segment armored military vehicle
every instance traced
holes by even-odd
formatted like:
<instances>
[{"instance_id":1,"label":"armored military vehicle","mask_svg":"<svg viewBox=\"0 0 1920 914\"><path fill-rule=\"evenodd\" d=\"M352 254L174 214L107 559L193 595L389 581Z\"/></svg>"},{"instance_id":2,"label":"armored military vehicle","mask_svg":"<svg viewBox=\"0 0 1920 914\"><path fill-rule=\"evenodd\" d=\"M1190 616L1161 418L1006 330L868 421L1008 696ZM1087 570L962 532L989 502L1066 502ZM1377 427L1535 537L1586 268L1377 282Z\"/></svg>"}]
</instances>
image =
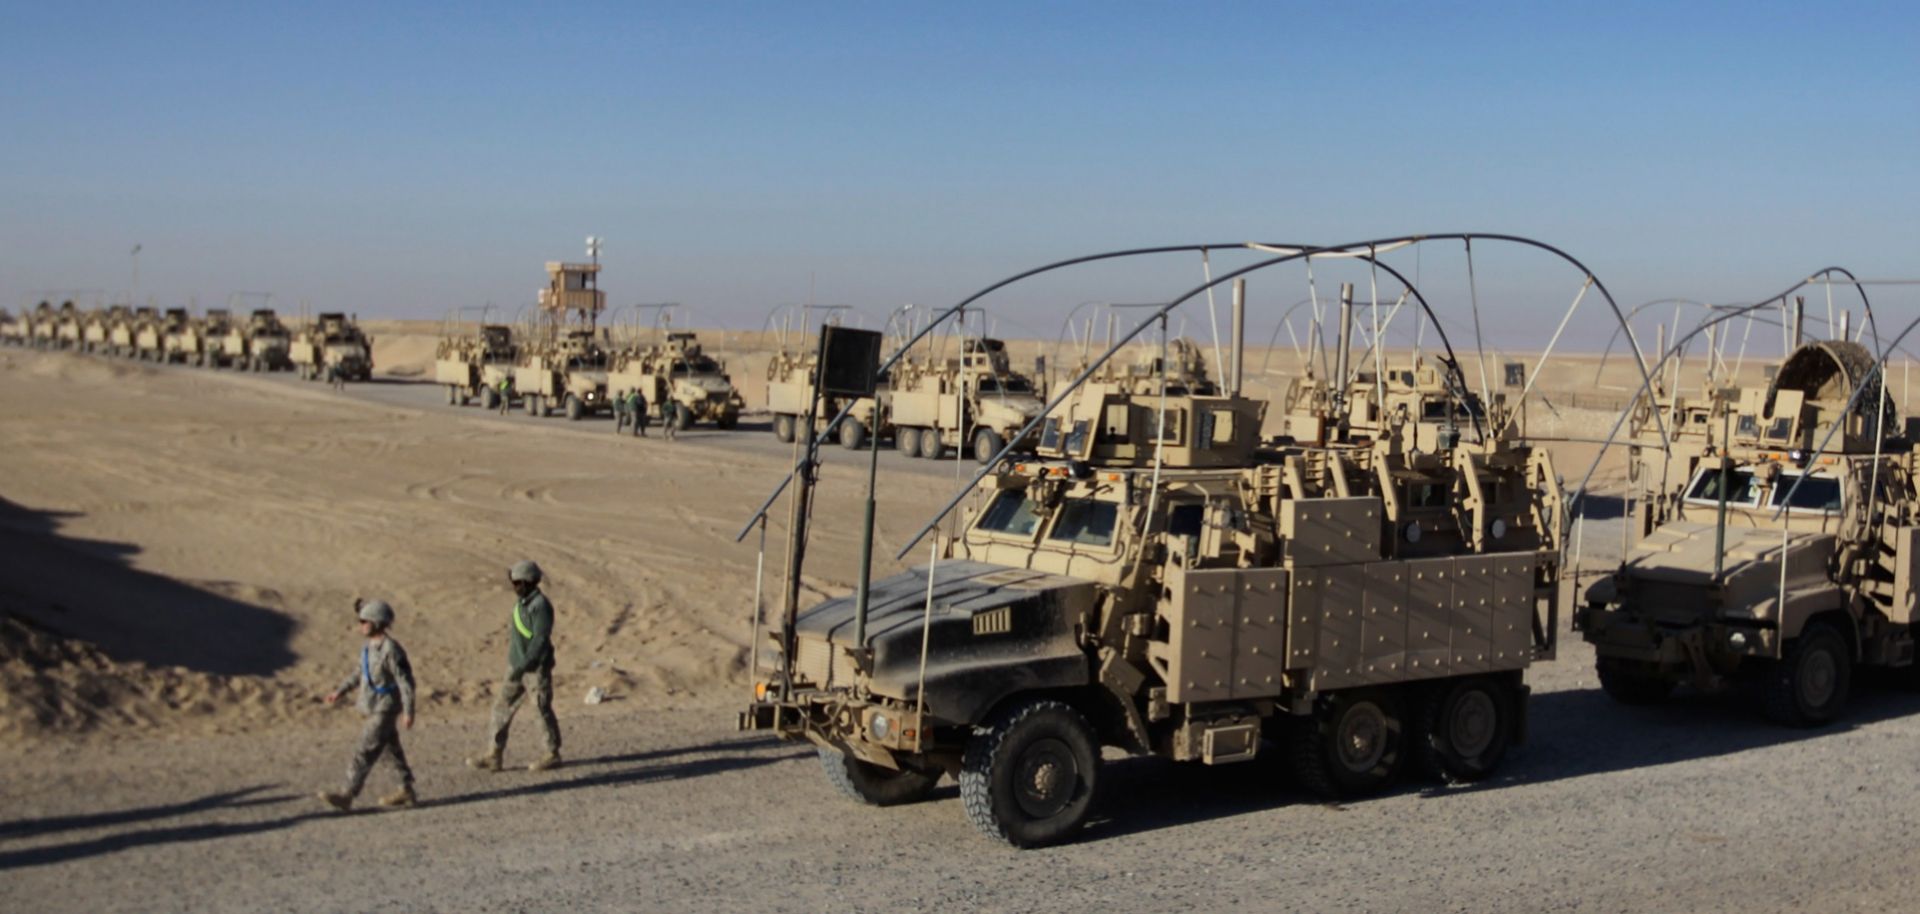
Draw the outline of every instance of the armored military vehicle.
<instances>
[{"instance_id":1,"label":"armored military vehicle","mask_svg":"<svg viewBox=\"0 0 1920 914\"><path fill-rule=\"evenodd\" d=\"M203 365L206 357L207 343L199 323L183 308L172 308L164 313L162 326L163 332L162 361L190 365Z\"/></svg>"},{"instance_id":2,"label":"armored military vehicle","mask_svg":"<svg viewBox=\"0 0 1920 914\"><path fill-rule=\"evenodd\" d=\"M681 430L697 422L711 422L721 429L734 429L745 402L733 385L724 362L705 353L696 333L688 331L671 331L660 342L621 354L612 373L612 385L616 395L638 388L652 409L657 410L662 422L673 422Z\"/></svg>"},{"instance_id":3,"label":"armored military vehicle","mask_svg":"<svg viewBox=\"0 0 1920 914\"><path fill-rule=\"evenodd\" d=\"M9 345L23 345L30 335L25 313L17 316L4 309L0 309L0 342Z\"/></svg>"},{"instance_id":4,"label":"armored military vehicle","mask_svg":"<svg viewBox=\"0 0 1920 914\"><path fill-rule=\"evenodd\" d=\"M59 319L59 312L49 301L43 301L37 304L29 316L28 328L30 345L39 349L55 349Z\"/></svg>"},{"instance_id":5,"label":"armored military vehicle","mask_svg":"<svg viewBox=\"0 0 1920 914\"><path fill-rule=\"evenodd\" d=\"M82 341L82 331L85 315L72 301L64 301L59 307L54 320L53 348L64 350L80 350Z\"/></svg>"},{"instance_id":6,"label":"armored military vehicle","mask_svg":"<svg viewBox=\"0 0 1920 914\"><path fill-rule=\"evenodd\" d=\"M569 420L578 420L590 415L611 414L612 406L609 391L609 373L614 357L604 330L572 329L555 338L523 347L520 361L512 367L513 385L529 415L547 417L555 407L561 409Z\"/></svg>"},{"instance_id":7,"label":"armored military vehicle","mask_svg":"<svg viewBox=\"0 0 1920 914\"><path fill-rule=\"evenodd\" d=\"M330 369L346 381L371 381L373 366L371 349L372 340L361 331L356 321L342 312L319 313L314 323L293 336L288 345L288 358L301 378L311 380L326 379Z\"/></svg>"},{"instance_id":8,"label":"armored military vehicle","mask_svg":"<svg viewBox=\"0 0 1920 914\"><path fill-rule=\"evenodd\" d=\"M982 337L964 338L960 357L943 363L910 365L892 378L891 417L898 451L937 460L951 447L970 448L973 457L983 463L1006 443L1009 437L1040 413L1045 403L1033 379L1012 370L1002 340ZM1015 441L1018 449L1031 451L1033 442L1025 438Z\"/></svg>"},{"instance_id":9,"label":"armored military vehicle","mask_svg":"<svg viewBox=\"0 0 1920 914\"><path fill-rule=\"evenodd\" d=\"M161 361L164 355L164 345L169 319L156 308L144 306L135 309L132 327L133 343L131 356L140 361Z\"/></svg>"},{"instance_id":10,"label":"armored military vehicle","mask_svg":"<svg viewBox=\"0 0 1920 914\"><path fill-rule=\"evenodd\" d=\"M290 353L291 335L274 310L269 308L259 308L251 311L246 322L232 322L226 334L219 339L220 358L228 367L256 372L277 371L291 367Z\"/></svg>"},{"instance_id":11,"label":"armored military vehicle","mask_svg":"<svg viewBox=\"0 0 1920 914\"><path fill-rule=\"evenodd\" d=\"M519 354L510 325L482 324L473 335L444 334L436 347L435 382L447 386L449 405L465 405L477 398L483 408L492 409L498 405L501 381L511 379Z\"/></svg>"},{"instance_id":12,"label":"armored military vehicle","mask_svg":"<svg viewBox=\"0 0 1920 914\"><path fill-rule=\"evenodd\" d=\"M106 352L109 347L109 334L112 323L115 319L115 310L96 308L87 312L82 321L80 347L84 352L93 353Z\"/></svg>"},{"instance_id":13,"label":"armored military vehicle","mask_svg":"<svg viewBox=\"0 0 1920 914\"><path fill-rule=\"evenodd\" d=\"M783 443L792 442L802 426L814 397L814 371L818 352L806 346L798 354L782 349L770 359L768 369L768 410L773 413L772 432ZM893 432L889 407L891 393L883 377L875 397L855 399L846 419L831 430L838 441L847 449L858 449L871 440L877 443L890 440ZM815 433L828 431L828 425L844 404L836 397L826 397L817 416Z\"/></svg>"},{"instance_id":14,"label":"armored military vehicle","mask_svg":"<svg viewBox=\"0 0 1920 914\"><path fill-rule=\"evenodd\" d=\"M1525 731L1528 664L1554 656L1561 520L1556 476L1548 455L1506 435L1503 421L1455 424L1472 413L1391 408L1355 415L1356 391L1370 387L1381 404L1417 402L1416 369L1331 386L1339 395L1297 402L1320 432L1311 443L1261 441L1265 404L1242 395L1237 314L1234 367L1222 391L1198 372L1198 359L1153 378L1090 375L1044 416L1031 459L1004 460L983 471L964 529L928 564L793 614L776 630L776 668L761 675L740 726L816 745L829 781L854 799L882 806L922 799L943 774L957 777L967 818L988 837L1022 847L1068 839L1084 822L1099 780L1102 746L1211 765L1245 762L1277 750L1308 789L1333 798L1381 791L1407 763L1433 777L1467 780L1488 776Z\"/></svg>"},{"instance_id":15,"label":"armored military vehicle","mask_svg":"<svg viewBox=\"0 0 1920 914\"><path fill-rule=\"evenodd\" d=\"M225 346L226 337L234 330L231 311L224 308L207 309L204 315L193 323L200 338L200 359L195 363L202 367L211 368L226 367L230 362Z\"/></svg>"},{"instance_id":16,"label":"armored military vehicle","mask_svg":"<svg viewBox=\"0 0 1920 914\"><path fill-rule=\"evenodd\" d=\"M1614 574L1591 585L1573 624L1595 648L1599 680L1609 695L1628 704L1658 701L1684 682L1707 690L1740 680L1758 683L1766 715L1789 725L1819 725L1842 714L1857 666L1907 667L1914 662L1913 627L1920 586L1920 520L1916 520L1915 455L1882 384L1880 363L1864 346L1843 340L1806 343L1792 352L1765 388L1716 387L1701 403L1654 392L1639 402L1633 424L1636 473L1646 487L1635 522L1643 534Z\"/></svg>"}]
</instances>

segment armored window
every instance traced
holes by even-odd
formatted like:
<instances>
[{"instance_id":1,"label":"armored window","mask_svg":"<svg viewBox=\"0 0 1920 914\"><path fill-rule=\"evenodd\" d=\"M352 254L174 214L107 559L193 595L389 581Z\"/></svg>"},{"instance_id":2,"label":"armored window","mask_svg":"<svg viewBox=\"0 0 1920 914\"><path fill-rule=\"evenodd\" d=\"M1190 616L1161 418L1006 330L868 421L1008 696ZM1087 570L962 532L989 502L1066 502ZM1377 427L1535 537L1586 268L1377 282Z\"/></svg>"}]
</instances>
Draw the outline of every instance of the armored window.
<instances>
[{"instance_id":1,"label":"armored window","mask_svg":"<svg viewBox=\"0 0 1920 914\"><path fill-rule=\"evenodd\" d=\"M1204 417L1201 435L1203 446L1210 448L1231 445L1235 436L1235 414L1230 410L1208 410Z\"/></svg>"},{"instance_id":2,"label":"armored window","mask_svg":"<svg viewBox=\"0 0 1920 914\"><path fill-rule=\"evenodd\" d=\"M1692 482L1686 496L1689 501L1715 504L1719 502L1721 476L1719 468L1715 466L1701 469ZM1730 472L1727 499L1729 504L1752 507L1758 505L1760 492L1754 484L1753 472L1737 469Z\"/></svg>"},{"instance_id":3,"label":"armored window","mask_svg":"<svg viewBox=\"0 0 1920 914\"><path fill-rule=\"evenodd\" d=\"M1423 401L1421 405L1421 420L1430 422L1435 421L1442 421L1448 418L1451 412L1449 402L1444 399L1429 399Z\"/></svg>"},{"instance_id":4,"label":"armored window","mask_svg":"<svg viewBox=\"0 0 1920 914\"><path fill-rule=\"evenodd\" d=\"M1739 437L1748 438L1758 437L1759 433L1758 419L1754 415L1747 414L1739 417L1736 427L1736 433Z\"/></svg>"},{"instance_id":5,"label":"armored window","mask_svg":"<svg viewBox=\"0 0 1920 914\"><path fill-rule=\"evenodd\" d=\"M1410 508L1443 508L1448 505L1450 488L1449 484L1436 482L1410 482L1403 487L1403 503Z\"/></svg>"},{"instance_id":6,"label":"armored window","mask_svg":"<svg viewBox=\"0 0 1920 914\"><path fill-rule=\"evenodd\" d=\"M1183 411L1170 409L1163 411L1155 409L1149 411L1148 427L1153 432L1152 439L1172 444L1178 444L1181 439L1181 419ZM1163 414L1165 419L1165 425L1161 427L1160 420Z\"/></svg>"},{"instance_id":7,"label":"armored window","mask_svg":"<svg viewBox=\"0 0 1920 914\"><path fill-rule=\"evenodd\" d=\"M1073 424L1071 430L1068 434L1063 449L1063 453L1076 457L1084 457L1088 454L1090 446L1089 436L1090 424L1088 420L1082 419L1076 419Z\"/></svg>"},{"instance_id":8,"label":"armored window","mask_svg":"<svg viewBox=\"0 0 1920 914\"><path fill-rule=\"evenodd\" d=\"M989 532L1025 537L1030 537L1037 528L1043 516L1036 502L1028 496L1024 489L1014 490L1009 489L997 494L976 525L976 529Z\"/></svg>"},{"instance_id":9,"label":"armored window","mask_svg":"<svg viewBox=\"0 0 1920 914\"><path fill-rule=\"evenodd\" d=\"M1118 513L1118 504L1082 498L1075 498L1066 501L1048 537L1049 541L1085 545L1106 546L1111 544Z\"/></svg>"},{"instance_id":10,"label":"armored window","mask_svg":"<svg viewBox=\"0 0 1920 914\"><path fill-rule=\"evenodd\" d=\"M1021 378L1001 378L988 376L980 379L978 383L978 390L983 393L1013 393L1017 394L1032 393L1032 388L1029 382Z\"/></svg>"},{"instance_id":11,"label":"armored window","mask_svg":"<svg viewBox=\"0 0 1920 914\"><path fill-rule=\"evenodd\" d=\"M1049 416L1043 424L1039 447L1046 450L1058 450L1061 442L1060 421L1057 416Z\"/></svg>"},{"instance_id":12,"label":"armored window","mask_svg":"<svg viewBox=\"0 0 1920 914\"><path fill-rule=\"evenodd\" d=\"M1172 507L1169 517L1167 532L1170 536L1198 536L1203 529L1205 510L1204 504L1194 502L1178 504Z\"/></svg>"},{"instance_id":13,"label":"armored window","mask_svg":"<svg viewBox=\"0 0 1920 914\"><path fill-rule=\"evenodd\" d=\"M1775 484L1770 501L1771 506L1778 508L1784 505L1795 510L1809 510L1835 513L1841 509L1841 489L1839 480L1823 477L1783 475ZM1798 489L1791 492L1791 504L1787 502L1790 490L1794 490L1797 481Z\"/></svg>"},{"instance_id":14,"label":"armored window","mask_svg":"<svg viewBox=\"0 0 1920 914\"><path fill-rule=\"evenodd\" d=\"M1103 427L1101 433L1103 438L1123 442L1129 438L1131 408L1127 403L1107 403L1103 410Z\"/></svg>"},{"instance_id":15,"label":"armored window","mask_svg":"<svg viewBox=\"0 0 1920 914\"><path fill-rule=\"evenodd\" d=\"M1784 442L1788 440L1792 425L1792 420L1788 417L1775 418L1766 433L1767 440Z\"/></svg>"}]
</instances>

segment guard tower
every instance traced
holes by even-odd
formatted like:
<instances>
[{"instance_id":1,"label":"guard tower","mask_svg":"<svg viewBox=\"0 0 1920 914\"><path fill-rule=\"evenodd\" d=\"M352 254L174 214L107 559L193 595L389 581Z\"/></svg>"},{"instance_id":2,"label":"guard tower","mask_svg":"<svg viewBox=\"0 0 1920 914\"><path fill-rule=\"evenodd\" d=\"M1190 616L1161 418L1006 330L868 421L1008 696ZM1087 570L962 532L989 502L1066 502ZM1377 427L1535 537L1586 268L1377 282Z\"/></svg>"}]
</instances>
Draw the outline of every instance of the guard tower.
<instances>
[{"instance_id":1,"label":"guard tower","mask_svg":"<svg viewBox=\"0 0 1920 914\"><path fill-rule=\"evenodd\" d=\"M598 263L547 262L545 267L549 277L548 286L539 292L538 301L543 321L551 331L575 324L591 333L596 327L598 315L605 309L605 295L597 286Z\"/></svg>"}]
</instances>

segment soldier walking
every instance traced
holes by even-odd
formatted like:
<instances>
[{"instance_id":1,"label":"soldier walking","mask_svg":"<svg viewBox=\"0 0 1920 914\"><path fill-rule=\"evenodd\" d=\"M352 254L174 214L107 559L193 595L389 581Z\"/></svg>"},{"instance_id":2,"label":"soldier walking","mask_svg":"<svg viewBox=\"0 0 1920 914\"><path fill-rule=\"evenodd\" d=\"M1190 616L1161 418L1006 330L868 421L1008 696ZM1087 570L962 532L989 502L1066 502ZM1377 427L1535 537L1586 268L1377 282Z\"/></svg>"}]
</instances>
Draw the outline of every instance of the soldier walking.
<instances>
[{"instance_id":1,"label":"soldier walking","mask_svg":"<svg viewBox=\"0 0 1920 914\"><path fill-rule=\"evenodd\" d=\"M678 413L679 405L670 399L664 399L661 405L663 432L666 440L676 440L679 428Z\"/></svg>"},{"instance_id":2,"label":"soldier walking","mask_svg":"<svg viewBox=\"0 0 1920 914\"><path fill-rule=\"evenodd\" d=\"M386 602L375 600L355 603L358 626L364 639L357 668L323 699L329 705L335 704L348 689L358 686L357 706L367 719L349 768L346 784L340 792L320 792L319 798L336 810L347 811L363 787L370 769L383 753L391 757L402 782L399 790L378 800L380 806L403 807L415 805L414 777L400 742L399 729L412 729L415 709L415 691L413 675L405 649L388 634L396 614Z\"/></svg>"},{"instance_id":3,"label":"soldier walking","mask_svg":"<svg viewBox=\"0 0 1920 914\"><path fill-rule=\"evenodd\" d=\"M634 433L636 437L647 437L648 416L647 412L648 404L640 389L636 388L629 392L627 400L627 406L629 411L634 418Z\"/></svg>"},{"instance_id":4,"label":"soldier walking","mask_svg":"<svg viewBox=\"0 0 1920 914\"><path fill-rule=\"evenodd\" d=\"M511 395L511 375L501 377L498 385L499 399L499 415L507 415L509 411Z\"/></svg>"},{"instance_id":5,"label":"soldier walking","mask_svg":"<svg viewBox=\"0 0 1920 914\"><path fill-rule=\"evenodd\" d=\"M613 405L616 422L615 430L616 436L622 433L630 423L634 421L630 413L628 397L616 396L613 401Z\"/></svg>"},{"instance_id":6,"label":"soldier walking","mask_svg":"<svg viewBox=\"0 0 1920 914\"><path fill-rule=\"evenodd\" d=\"M561 739L557 719L552 708L552 672L555 657L551 642L554 610L538 586L543 574L535 562L522 560L509 569L509 580L518 598L510 615L508 668L492 711L490 745L484 754L466 760L469 766L486 771L499 771L512 718L529 692L542 723L546 754L527 766L530 771L544 771L560 765Z\"/></svg>"},{"instance_id":7,"label":"soldier walking","mask_svg":"<svg viewBox=\"0 0 1920 914\"><path fill-rule=\"evenodd\" d=\"M326 368L326 374L328 383L336 392L344 391L344 375L340 368L337 364L328 364Z\"/></svg>"}]
</instances>

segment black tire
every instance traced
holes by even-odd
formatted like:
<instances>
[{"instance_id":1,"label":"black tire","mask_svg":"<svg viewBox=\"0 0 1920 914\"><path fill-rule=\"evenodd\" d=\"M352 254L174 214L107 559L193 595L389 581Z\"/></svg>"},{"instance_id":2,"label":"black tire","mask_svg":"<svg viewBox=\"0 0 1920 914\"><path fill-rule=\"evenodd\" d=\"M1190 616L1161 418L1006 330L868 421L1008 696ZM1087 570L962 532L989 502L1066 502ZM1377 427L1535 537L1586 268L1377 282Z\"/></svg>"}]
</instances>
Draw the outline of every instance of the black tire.
<instances>
[{"instance_id":1,"label":"black tire","mask_svg":"<svg viewBox=\"0 0 1920 914\"><path fill-rule=\"evenodd\" d=\"M838 433L838 438L841 445L845 448L851 450L860 450L866 442L866 430L863 424L850 417L842 421Z\"/></svg>"},{"instance_id":2,"label":"black tire","mask_svg":"<svg viewBox=\"0 0 1920 914\"><path fill-rule=\"evenodd\" d=\"M918 455L919 439L918 429L911 427L902 427L896 426L894 433L895 448L906 457L914 457Z\"/></svg>"},{"instance_id":3,"label":"black tire","mask_svg":"<svg viewBox=\"0 0 1920 914\"><path fill-rule=\"evenodd\" d=\"M1764 709L1768 717L1780 723L1800 727L1818 726L1835 720L1845 707L1850 689L1852 660L1850 647L1838 628L1826 623L1811 623L1787 645L1782 657L1768 673L1765 682Z\"/></svg>"},{"instance_id":4,"label":"black tire","mask_svg":"<svg viewBox=\"0 0 1920 914\"><path fill-rule=\"evenodd\" d=\"M673 419L676 429L682 431L688 429L693 423L693 412L684 405L675 403L673 407Z\"/></svg>"},{"instance_id":5,"label":"black tire","mask_svg":"<svg viewBox=\"0 0 1920 914\"><path fill-rule=\"evenodd\" d=\"M919 448L920 456L925 459L937 460L945 456L945 447L941 439L939 430L935 428L925 428L920 431L919 438Z\"/></svg>"},{"instance_id":6,"label":"black tire","mask_svg":"<svg viewBox=\"0 0 1920 914\"><path fill-rule=\"evenodd\" d=\"M1312 717L1295 720L1287 746L1295 776L1306 790L1327 799L1355 798L1377 794L1391 783L1403 753L1405 730L1397 696L1389 691L1360 689L1339 692L1320 700Z\"/></svg>"},{"instance_id":7,"label":"black tire","mask_svg":"<svg viewBox=\"0 0 1920 914\"><path fill-rule=\"evenodd\" d=\"M569 394L565 401L565 414L567 419L571 421L578 421L584 416L585 410L584 404L577 395Z\"/></svg>"},{"instance_id":8,"label":"black tire","mask_svg":"<svg viewBox=\"0 0 1920 914\"><path fill-rule=\"evenodd\" d=\"M1424 699L1413 740L1413 758L1420 772L1429 779L1451 783L1473 782L1490 776L1498 766L1512 741L1516 716L1513 704L1515 697L1505 683L1494 677L1468 677L1430 689Z\"/></svg>"},{"instance_id":9,"label":"black tire","mask_svg":"<svg viewBox=\"0 0 1920 914\"><path fill-rule=\"evenodd\" d=\"M972 442L974 459L981 464L985 464L997 454L1004 445L1004 438L995 431L988 428L981 428L976 431Z\"/></svg>"},{"instance_id":10,"label":"black tire","mask_svg":"<svg viewBox=\"0 0 1920 914\"><path fill-rule=\"evenodd\" d=\"M722 430L732 430L738 425L738 414L726 414L714 419L716 427Z\"/></svg>"},{"instance_id":11,"label":"black tire","mask_svg":"<svg viewBox=\"0 0 1920 914\"><path fill-rule=\"evenodd\" d=\"M938 775L908 770L895 771L860 760L832 748L819 747L818 756L829 782L841 793L849 798L867 805L885 807L918 802L926 798L938 782Z\"/></svg>"},{"instance_id":12,"label":"black tire","mask_svg":"<svg viewBox=\"0 0 1920 914\"><path fill-rule=\"evenodd\" d=\"M786 443L792 442L794 438L794 417L787 414L776 414L773 421L772 428L774 435L779 442Z\"/></svg>"},{"instance_id":13,"label":"black tire","mask_svg":"<svg viewBox=\"0 0 1920 914\"><path fill-rule=\"evenodd\" d=\"M967 742L959 778L961 798L970 822L987 837L1017 847L1032 847L1059 842L1072 836L1084 823L1094 798L1100 761L1099 746L1094 732L1082 714L1060 701L1036 699L1016 703L999 712Z\"/></svg>"},{"instance_id":14,"label":"black tire","mask_svg":"<svg viewBox=\"0 0 1920 914\"><path fill-rule=\"evenodd\" d=\"M1603 660L1596 663L1596 674L1603 691L1613 700L1625 705L1638 706L1657 704L1669 697L1676 685L1674 681L1657 675L1619 667Z\"/></svg>"},{"instance_id":15,"label":"black tire","mask_svg":"<svg viewBox=\"0 0 1920 914\"><path fill-rule=\"evenodd\" d=\"M497 397L497 391L491 387L484 387L480 393L480 402L483 409L491 411L499 405Z\"/></svg>"}]
</instances>

